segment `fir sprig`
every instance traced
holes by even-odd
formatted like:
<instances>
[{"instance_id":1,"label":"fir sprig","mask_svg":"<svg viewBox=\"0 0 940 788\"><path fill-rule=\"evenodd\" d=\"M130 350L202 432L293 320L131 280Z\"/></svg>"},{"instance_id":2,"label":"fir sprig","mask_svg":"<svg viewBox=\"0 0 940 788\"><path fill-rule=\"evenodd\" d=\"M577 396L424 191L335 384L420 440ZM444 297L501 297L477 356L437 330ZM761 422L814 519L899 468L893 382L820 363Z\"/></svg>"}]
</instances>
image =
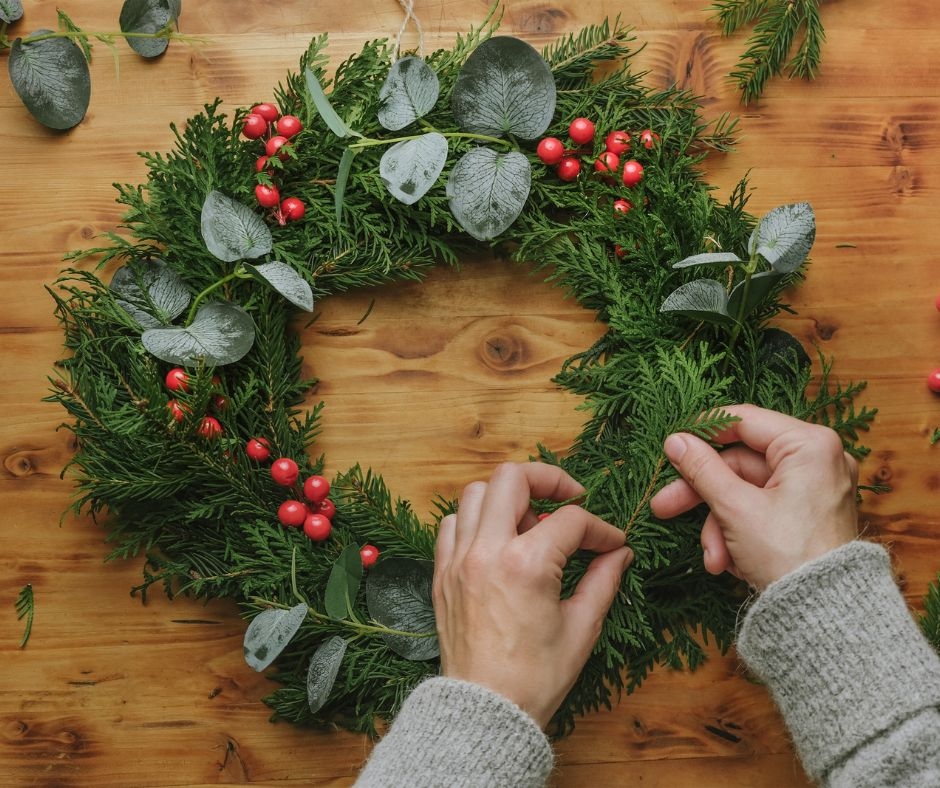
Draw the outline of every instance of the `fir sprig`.
<instances>
[{"instance_id":1,"label":"fir sprig","mask_svg":"<svg viewBox=\"0 0 940 788\"><path fill-rule=\"evenodd\" d=\"M19 644L20 648L24 648L27 644L31 634L34 616L34 596L31 584L26 584L20 591L15 604L18 621L25 619L24 631Z\"/></svg>"}]
</instances>

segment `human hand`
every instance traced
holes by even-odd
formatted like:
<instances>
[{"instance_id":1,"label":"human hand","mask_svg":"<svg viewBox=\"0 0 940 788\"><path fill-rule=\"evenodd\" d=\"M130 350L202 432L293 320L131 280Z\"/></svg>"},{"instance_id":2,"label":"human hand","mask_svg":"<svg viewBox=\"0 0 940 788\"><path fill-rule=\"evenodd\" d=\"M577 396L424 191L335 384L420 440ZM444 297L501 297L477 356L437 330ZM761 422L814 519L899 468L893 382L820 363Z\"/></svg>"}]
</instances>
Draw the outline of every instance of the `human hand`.
<instances>
[{"instance_id":1,"label":"human hand","mask_svg":"<svg viewBox=\"0 0 940 788\"><path fill-rule=\"evenodd\" d=\"M683 477L662 488L650 502L654 514L661 518L675 517L704 501L711 509L701 532L705 568L715 575L727 570L760 590L803 564L857 537L856 495L858 468L854 459L843 451L841 440L833 430L753 405L734 405L723 410L742 419L714 438L718 444L737 444L719 454L703 440L682 432L669 436L664 443L665 454Z\"/></svg>"},{"instance_id":2,"label":"human hand","mask_svg":"<svg viewBox=\"0 0 940 788\"><path fill-rule=\"evenodd\" d=\"M579 497L585 489L558 467L537 463L499 465L488 482L473 482L464 489L456 515L449 515L441 520L436 546L433 594L443 675L480 684L514 701L544 728L574 683L601 631L602 622L620 585L621 573L633 558L622 531L575 505L565 505L540 521L530 507L530 498L564 501ZM594 558L573 595L561 601L562 572L570 555L580 548L600 553Z\"/></svg>"}]
</instances>

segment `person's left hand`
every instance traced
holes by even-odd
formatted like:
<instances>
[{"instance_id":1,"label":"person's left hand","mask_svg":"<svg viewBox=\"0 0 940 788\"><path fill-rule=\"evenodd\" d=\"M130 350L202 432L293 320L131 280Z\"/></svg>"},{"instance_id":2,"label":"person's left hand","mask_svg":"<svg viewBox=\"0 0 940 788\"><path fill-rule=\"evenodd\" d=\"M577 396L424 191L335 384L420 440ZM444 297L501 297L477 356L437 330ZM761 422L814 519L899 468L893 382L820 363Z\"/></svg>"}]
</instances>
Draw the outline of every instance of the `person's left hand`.
<instances>
[{"instance_id":1,"label":"person's left hand","mask_svg":"<svg viewBox=\"0 0 940 788\"><path fill-rule=\"evenodd\" d=\"M565 505L540 521L530 507L530 499L571 500L583 495L584 488L558 467L537 463L499 465L488 483L475 482L465 487L457 513L441 520L436 547L433 593L443 675L480 684L512 700L545 727L576 680L599 635L604 618L619 587L622 573L632 559L623 531L575 505ZM560 600L562 573L569 556L580 548L598 552L571 597Z\"/></svg>"}]
</instances>

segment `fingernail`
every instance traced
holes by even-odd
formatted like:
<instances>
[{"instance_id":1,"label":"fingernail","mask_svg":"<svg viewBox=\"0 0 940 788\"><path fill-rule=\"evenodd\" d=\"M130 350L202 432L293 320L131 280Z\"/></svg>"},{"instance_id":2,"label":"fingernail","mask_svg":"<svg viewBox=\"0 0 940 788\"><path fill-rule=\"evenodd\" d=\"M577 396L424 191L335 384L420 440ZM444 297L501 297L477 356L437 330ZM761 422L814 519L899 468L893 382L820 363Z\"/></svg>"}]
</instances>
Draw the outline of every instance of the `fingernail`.
<instances>
[{"instance_id":1,"label":"fingernail","mask_svg":"<svg viewBox=\"0 0 940 788\"><path fill-rule=\"evenodd\" d=\"M634 553L631 548L626 548L624 560L623 565L623 569L626 569L632 562L634 558Z\"/></svg>"},{"instance_id":2,"label":"fingernail","mask_svg":"<svg viewBox=\"0 0 940 788\"><path fill-rule=\"evenodd\" d=\"M683 437L677 434L672 434L664 441L664 450L666 455L673 464L679 463L686 451L687 447L686 443Z\"/></svg>"}]
</instances>

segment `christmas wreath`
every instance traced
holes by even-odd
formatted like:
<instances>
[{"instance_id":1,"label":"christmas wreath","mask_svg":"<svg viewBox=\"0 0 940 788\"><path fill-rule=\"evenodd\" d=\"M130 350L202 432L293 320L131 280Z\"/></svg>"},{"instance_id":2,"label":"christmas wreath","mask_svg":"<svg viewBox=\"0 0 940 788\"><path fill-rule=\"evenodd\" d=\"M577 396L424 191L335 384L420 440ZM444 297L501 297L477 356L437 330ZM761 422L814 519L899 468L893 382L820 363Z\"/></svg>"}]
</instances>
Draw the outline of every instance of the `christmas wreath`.
<instances>
[{"instance_id":1,"label":"christmas wreath","mask_svg":"<svg viewBox=\"0 0 940 788\"><path fill-rule=\"evenodd\" d=\"M571 730L575 716L636 688L655 665L696 667L709 640L726 649L745 591L728 577L711 577L701 567L701 510L666 523L651 516L647 501L674 474L660 449L666 435L681 428L707 438L729 424L724 404L746 400L834 427L852 454L874 411L852 405L862 384L836 385L826 359L814 379L808 354L793 337L769 323L784 309L783 291L799 282L816 227L808 204L784 205L758 220L748 213L745 179L721 202L702 177L707 152L732 145L733 122L703 122L695 98L683 90L649 90L630 66L633 36L618 22L592 26L539 51L488 21L442 51L394 60L385 41L370 42L328 76L325 36L317 38L269 102L225 116L218 100L177 130L172 152L144 154L150 173L144 186L118 186L127 232L110 234L105 245L75 253L52 292L68 351L52 381L51 399L64 406L78 447L67 471L78 486L72 509L101 520L114 547L110 558L145 557L141 595L160 583L168 595L237 599L246 616L245 657L251 668L270 672L279 685L266 700L277 717L304 724L331 722L366 732L391 716L415 683L439 670L430 589L435 523L422 523L407 502L395 499L377 472L357 466L337 474L315 450L326 411L302 406L313 381L302 377L297 323L324 295L422 275L433 265L456 263L469 252L490 249L513 261L531 261L608 327L598 342L565 362L554 382L584 398L586 422L564 457L534 448L539 460L561 464L586 486L585 506L625 529L636 556L590 660L554 721L559 734ZM584 572L589 556L574 555L565 573L566 593ZM533 500L533 508L550 516L552 504ZM440 500L438 519L456 504Z\"/></svg>"}]
</instances>

